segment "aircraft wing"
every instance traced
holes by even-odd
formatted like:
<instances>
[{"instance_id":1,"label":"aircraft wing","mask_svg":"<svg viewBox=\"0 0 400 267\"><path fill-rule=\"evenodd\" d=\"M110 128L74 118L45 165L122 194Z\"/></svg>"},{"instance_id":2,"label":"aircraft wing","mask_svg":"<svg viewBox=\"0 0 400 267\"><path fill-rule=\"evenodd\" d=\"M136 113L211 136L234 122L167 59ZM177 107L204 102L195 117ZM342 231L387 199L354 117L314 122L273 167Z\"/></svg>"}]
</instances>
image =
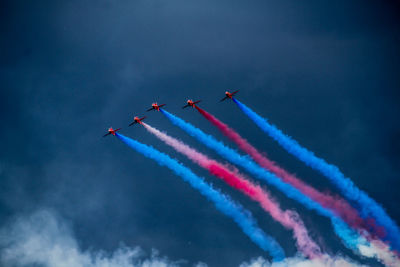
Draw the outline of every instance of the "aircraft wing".
<instances>
[{"instance_id":1,"label":"aircraft wing","mask_svg":"<svg viewBox=\"0 0 400 267\"><path fill-rule=\"evenodd\" d=\"M163 105L159 105L159 108L165 106L167 104L161 104Z\"/></svg>"},{"instance_id":2,"label":"aircraft wing","mask_svg":"<svg viewBox=\"0 0 400 267\"><path fill-rule=\"evenodd\" d=\"M190 106L188 103L187 105L183 106L182 109L184 109Z\"/></svg>"},{"instance_id":3,"label":"aircraft wing","mask_svg":"<svg viewBox=\"0 0 400 267\"><path fill-rule=\"evenodd\" d=\"M135 121L131 123L128 125L131 126L137 122Z\"/></svg>"},{"instance_id":4,"label":"aircraft wing","mask_svg":"<svg viewBox=\"0 0 400 267\"><path fill-rule=\"evenodd\" d=\"M154 109L153 107L149 109L146 111L150 111Z\"/></svg>"},{"instance_id":5,"label":"aircraft wing","mask_svg":"<svg viewBox=\"0 0 400 267\"><path fill-rule=\"evenodd\" d=\"M192 104L196 104L202 101L200 100L196 101Z\"/></svg>"},{"instance_id":6,"label":"aircraft wing","mask_svg":"<svg viewBox=\"0 0 400 267\"><path fill-rule=\"evenodd\" d=\"M111 132L108 133L104 135L102 136L105 137L111 134Z\"/></svg>"},{"instance_id":7,"label":"aircraft wing","mask_svg":"<svg viewBox=\"0 0 400 267\"><path fill-rule=\"evenodd\" d=\"M220 102L221 102L227 99L229 97L225 96L224 98L219 101Z\"/></svg>"},{"instance_id":8,"label":"aircraft wing","mask_svg":"<svg viewBox=\"0 0 400 267\"><path fill-rule=\"evenodd\" d=\"M236 91L235 91L231 94L233 95L237 93L238 92L240 91L238 90Z\"/></svg>"}]
</instances>

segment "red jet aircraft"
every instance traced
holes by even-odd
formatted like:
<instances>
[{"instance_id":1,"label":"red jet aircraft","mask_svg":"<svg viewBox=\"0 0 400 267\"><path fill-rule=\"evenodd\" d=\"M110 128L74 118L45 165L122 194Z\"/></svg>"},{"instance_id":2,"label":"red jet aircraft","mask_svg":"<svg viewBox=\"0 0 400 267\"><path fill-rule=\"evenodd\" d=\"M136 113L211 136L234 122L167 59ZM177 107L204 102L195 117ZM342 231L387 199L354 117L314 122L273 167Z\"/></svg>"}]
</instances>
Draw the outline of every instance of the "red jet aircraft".
<instances>
[{"instance_id":1,"label":"red jet aircraft","mask_svg":"<svg viewBox=\"0 0 400 267\"><path fill-rule=\"evenodd\" d=\"M141 118L140 118L136 116L135 115L134 120L133 122L128 125L131 126L134 124L139 123L137 124L142 124L142 122L140 122L146 118L146 116L145 116Z\"/></svg>"},{"instance_id":2,"label":"red jet aircraft","mask_svg":"<svg viewBox=\"0 0 400 267\"><path fill-rule=\"evenodd\" d=\"M229 98L232 99L232 97L240 90L236 90L238 91L233 91L235 92L231 93L227 91L225 93L225 97L219 101L221 102Z\"/></svg>"},{"instance_id":3,"label":"red jet aircraft","mask_svg":"<svg viewBox=\"0 0 400 267\"><path fill-rule=\"evenodd\" d=\"M117 131L118 131L122 128L119 128L115 130L111 127L108 129L108 133L106 133L103 137L107 136L111 134L115 136Z\"/></svg>"},{"instance_id":4,"label":"red jet aircraft","mask_svg":"<svg viewBox=\"0 0 400 267\"><path fill-rule=\"evenodd\" d=\"M155 110L160 111L160 108L166 105L167 104L158 105L157 103L153 103L152 106L153 107L147 110L148 111Z\"/></svg>"},{"instance_id":5,"label":"red jet aircraft","mask_svg":"<svg viewBox=\"0 0 400 267\"><path fill-rule=\"evenodd\" d=\"M181 108L183 108L183 109L190 106L194 108L197 103L201 102L201 100L195 101L191 100L187 100L187 104Z\"/></svg>"}]
</instances>

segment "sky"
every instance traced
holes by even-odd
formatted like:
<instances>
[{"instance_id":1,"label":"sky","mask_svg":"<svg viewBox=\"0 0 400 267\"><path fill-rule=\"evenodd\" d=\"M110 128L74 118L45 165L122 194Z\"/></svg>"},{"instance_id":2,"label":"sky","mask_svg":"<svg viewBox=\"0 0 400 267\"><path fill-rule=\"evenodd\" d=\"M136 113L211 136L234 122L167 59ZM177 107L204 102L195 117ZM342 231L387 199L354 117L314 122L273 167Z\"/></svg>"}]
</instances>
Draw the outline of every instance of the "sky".
<instances>
[{"instance_id":1,"label":"sky","mask_svg":"<svg viewBox=\"0 0 400 267\"><path fill-rule=\"evenodd\" d=\"M130 149L113 137L102 138L108 127L123 127L122 133L171 155L252 212L262 229L278 241L289 257L295 257L297 252L292 235L268 216L257 205L214 178L138 126L127 127L135 116L147 115L146 122L189 144L202 152L223 162L221 158L173 125L161 113L144 111L155 101L167 104L165 108L235 148L234 144L225 138L193 109L181 109L188 98L202 100L200 106L231 126L272 159L321 191L339 192L322 176L291 156L259 129L230 101L218 103L226 90L239 90L237 98L321 157L336 165L362 189L384 207L391 218L400 223L399 195L400 181L400 78L400 9L397 1L238 1L146 0L22 1L16 0L0 2L0 110L2 148L0 152L0 251L2 264L12 264L3 256L14 248L11 244L22 244L42 230L53 240L84 254L80 260L97 250L108 256L123 250L136 260L141 257L154 264L179 265L237 266L255 259L269 261L269 256L244 235L233 221L219 212L211 203L170 171ZM306 209L263 183L283 207L296 210L322 249L331 256L341 255L362 264L378 265L347 250L335 235L328 220Z\"/></svg>"}]
</instances>

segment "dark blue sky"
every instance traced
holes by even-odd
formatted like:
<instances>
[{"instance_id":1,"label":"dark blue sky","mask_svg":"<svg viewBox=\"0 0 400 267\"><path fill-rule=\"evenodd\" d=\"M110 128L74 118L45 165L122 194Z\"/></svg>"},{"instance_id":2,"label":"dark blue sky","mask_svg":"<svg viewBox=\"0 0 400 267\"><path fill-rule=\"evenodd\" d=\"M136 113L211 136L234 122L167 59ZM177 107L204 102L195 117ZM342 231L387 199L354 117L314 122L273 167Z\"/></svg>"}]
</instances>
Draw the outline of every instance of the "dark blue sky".
<instances>
[{"instance_id":1,"label":"dark blue sky","mask_svg":"<svg viewBox=\"0 0 400 267\"><path fill-rule=\"evenodd\" d=\"M185 259L188 266L200 261L212 266L234 266L258 256L269 257L246 237L232 221L217 211L212 204L168 170L134 152L113 137L101 138L108 126L123 127L124 134L173 155L253 212L261 227L280 242L288 256L294 256L296 249L291 234L276 223L255 204L207 174L138 127L126 127L136 115L142 115L153 101L167 103L167 109L235 147L193 110L180 110L187 98L202 99L202 107L230 125L281 165L321 190L335 190L327 180L292 157L265 135L243 115L232 102L217 103L226 89L241 89L238 98L327 161L335 164L362 189L384 206L391 217L400 224L399 194L400 182L400 78L400 7L395 1L127 1L1 1L0 6L0 83L0 117L2 122L0 160L0 221L3 226L12 224L12 219L44 209L50 210L68 222L81 248L112 251L122 242L130 247L139 246L149 253L153 248L173 260ZM314 237L327 253L347 255L360 262L366 262L345 248L334 234L328 221L305 209L271 188L272 193L284 207L297 210ZM219 159L216 155L172 125L160 113L150 113L146 122Z\"/></svg>"}]
</instances>

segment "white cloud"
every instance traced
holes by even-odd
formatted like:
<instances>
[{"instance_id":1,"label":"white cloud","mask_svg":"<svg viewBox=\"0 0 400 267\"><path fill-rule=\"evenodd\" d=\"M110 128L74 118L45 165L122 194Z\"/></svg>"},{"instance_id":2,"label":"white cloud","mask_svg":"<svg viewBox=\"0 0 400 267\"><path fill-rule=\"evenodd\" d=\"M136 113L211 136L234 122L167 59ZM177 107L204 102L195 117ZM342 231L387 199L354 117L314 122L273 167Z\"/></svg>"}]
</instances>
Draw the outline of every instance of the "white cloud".
<instances>
[{"instance_id":1,"label":"white cloud","mask_svg":"<svg viewBox=\"0 0 400 267\"><path fill-rule=\"evenodd\" d=\"M261 257L254 259L248 263L242 263L239 267L284 267L288 266L293 267L359 267L364 266L352 261L352 260L341 257L336 257L332 258L332 257L327 256L325 257L311 260L298 257L287 258L283 261L279 263L271 263L268 261Z\"/></svg>"},{"instance_id":2,"label":"white cloud","mask_svg":"<svg viewBox=\"0 0 400 267\"><path fill-rule=\"evenodd\" d=\"M171 261L166 258L160 257L155 253L148 259L143 258L143 252L139 247L131 248L122 246L118 249L111 253L100 251L95 252L89 251L82 251L66 224L62 222L52 213L48 211L40 211L30 216L17 219L9 226L0 231L0 245L2 248L0 256L0 265L5 266L29 266L35 264L46 267L154 267L167 267L178 266L178 264Z\"/></svg>"},{"instance_id":3,"label":"white cloud","mask_svg":"<svg viewBox=\"0 0 400 267\"><path fill-rule=\"evenodd\" d=\"M179 262L174 262L165 257L160 257L156 251L153 251L151 257L145 258L144 253L139 247L133 248L122 246L111 253L103 251L82 251L67 224L51 211L41 210L29 216L20 217L7 226L0 230L0 266L14 266L18 267L27 266L60 267L169 267L175 267L179 266ZM357 267L362 266L349 259L342 257L335 257L325 256L320 259L310 260L298 257L287 258L283 262L277 263L271 263L262 257L240 264L240 267L282 267L286 266L303 267L319 267L323 266L336 267ZM207 267L206 263L196 263L196 267Z\"/></svg>"}]
</instances>

